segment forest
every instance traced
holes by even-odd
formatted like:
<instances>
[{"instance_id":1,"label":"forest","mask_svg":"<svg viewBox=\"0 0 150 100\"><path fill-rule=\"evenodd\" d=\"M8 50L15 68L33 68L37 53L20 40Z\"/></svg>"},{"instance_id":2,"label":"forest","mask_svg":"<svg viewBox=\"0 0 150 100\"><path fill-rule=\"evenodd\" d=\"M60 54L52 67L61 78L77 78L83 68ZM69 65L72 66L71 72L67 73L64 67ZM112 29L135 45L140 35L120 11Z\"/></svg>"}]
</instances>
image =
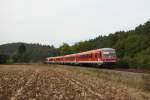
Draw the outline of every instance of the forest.
<instances>
[{"instance_id":1,"label":"forest","mask_svg":"<svg viewBox=\"0 0 150 100\"><path fill-rule=\"evenodd\" d=\"M118 61L117 66L120 67L124 67L136 69L150 69L150 21L147 21L147 22L136 27L135 29L127 31L121 31L109 34L108 36L101 36L101 35L93 39L78 42L73 45L70 45L66 43L64 43L58 48L57 48L50 44L51 45L32 44L19 42L17 43L12 43L0 45L0 63L22 63L27 62L25 63L38 62L43 62L47 56L48 57L76 53L80 52L94 49L111 47L116 49L117 53Z\"/></svg>"}]
</instances>

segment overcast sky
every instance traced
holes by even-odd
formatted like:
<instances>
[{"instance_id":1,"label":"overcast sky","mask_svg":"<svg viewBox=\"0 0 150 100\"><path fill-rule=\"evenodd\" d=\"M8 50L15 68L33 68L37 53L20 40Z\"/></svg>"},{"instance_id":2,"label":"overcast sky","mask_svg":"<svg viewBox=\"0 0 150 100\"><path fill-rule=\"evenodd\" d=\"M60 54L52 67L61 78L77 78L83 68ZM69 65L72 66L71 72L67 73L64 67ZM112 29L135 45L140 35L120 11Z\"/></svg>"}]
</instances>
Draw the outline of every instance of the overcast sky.
<instances>
[{"instance_id":1,"label":"overcast sky","mask_svg":"<svg viewBox=\"0 0 150 100\"><path fill-rule=\"evenodd\" d=\"M91 39L96 37L100 35L108 35L109 33L113 33L117 31L134 29L137 26L144 23L150 19L150 0L0 0L0 44L15 42L39 43L44 44L59 46L64 42L71 44L83 40Z\"/></svg>"}]
</instances>

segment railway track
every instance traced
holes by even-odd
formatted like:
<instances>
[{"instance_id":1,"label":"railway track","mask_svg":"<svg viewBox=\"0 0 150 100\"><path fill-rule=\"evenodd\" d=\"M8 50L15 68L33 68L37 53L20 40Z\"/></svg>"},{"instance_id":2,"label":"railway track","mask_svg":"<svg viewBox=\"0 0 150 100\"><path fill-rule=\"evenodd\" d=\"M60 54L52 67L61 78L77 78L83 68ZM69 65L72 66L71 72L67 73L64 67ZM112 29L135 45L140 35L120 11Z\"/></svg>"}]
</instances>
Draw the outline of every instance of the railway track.
<instances>
[{"instance_id":1,"label":"railway track","mask_svg":"<svg viewBox=\"0 0 150 100\"><path fill-rule=\"evenodd\" d=\"M94 66L89 66L91 65L85 66L87 65L83 66L84 65L80 66L76 66L72 65L74 66L70 65L64 65L65 66L70 67L74 67L83 69L81 68L85 69L83 68L88 69L92 69L99 70L107 72L121 73L126 74L130 74L135 75L133 74L137 75L141 75L139 76L144 75L150 74L150 72L148 71L142 71L141 69L141 71L133 69L117 68L109 67L104 67L106 68L102 67L98 66L100 67ZM54 66L58 66L57 65L54 64ZM59 66L63 66L63 65L58 65Z\"/></svg>"}]
</instances>

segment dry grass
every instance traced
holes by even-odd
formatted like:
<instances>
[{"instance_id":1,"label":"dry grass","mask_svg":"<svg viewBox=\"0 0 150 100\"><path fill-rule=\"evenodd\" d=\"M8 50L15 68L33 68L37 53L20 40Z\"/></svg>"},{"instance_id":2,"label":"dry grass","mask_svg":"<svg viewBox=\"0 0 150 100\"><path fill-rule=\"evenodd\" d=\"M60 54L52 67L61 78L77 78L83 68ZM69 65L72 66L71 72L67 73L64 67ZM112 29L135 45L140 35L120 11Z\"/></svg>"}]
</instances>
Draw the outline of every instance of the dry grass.
<instances>
[{"instance_id":1,"label":"dry grass","mask_svg":"<svg viewBox=\"0 0 150 100\"><path fill-rule=\"evenodd\" d=\"M140 94L143 98L147 98L143 100L150 100L150 74L148 73L138 73L128 72L118 71L102 69L92 68L76 67L72 67L68 66L67 68L66 67L62 66L60 66L65 68L68 70L75 72L77 73L75 74L82 74L92 76L98 79L103 79L107 81L111 81L114 84L118 85L122 85L128 88L128 90L131 90L132 94L138 97L139 97ZM57 67L59 67L58 65Z\"/></svg>"},{"instance_id":2,"label":"dry grass","mask_svg":"<svg viewBox=\"0 0 150 100\"><path fill-rule=\"evenodd\" d=\"M143 77L143 90L146 91L150 92L150 74L146 74L148 75L143 75L142 79Z\"/></svg>"}]
</instances>

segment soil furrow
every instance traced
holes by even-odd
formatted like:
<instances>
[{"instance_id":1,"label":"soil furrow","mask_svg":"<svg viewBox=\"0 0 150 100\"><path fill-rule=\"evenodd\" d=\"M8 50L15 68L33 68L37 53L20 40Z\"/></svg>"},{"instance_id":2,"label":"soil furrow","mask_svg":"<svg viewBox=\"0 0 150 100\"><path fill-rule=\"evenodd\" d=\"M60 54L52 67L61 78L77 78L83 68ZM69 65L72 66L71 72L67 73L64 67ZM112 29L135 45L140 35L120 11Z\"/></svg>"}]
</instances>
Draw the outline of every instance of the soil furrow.
<instances>
[{"instance_id":1,"label":"soil furrow","mask_svg":"<svg viewBox=\"0 0 150 100\"><path fill-rule=\"evenodd\" d=\"M0 67L0 100L149 100L149 99L148 95L142 94L143 95L139 94L142 92L132 89L132 93L130 90L131 88L127 87L122 84L117 84L112 81L108 79L103 78L99 78L87 73L86 70L79 70L81 69L76 70L72 67L71 69L67 67L64 66L54 65L47 66L43 65L11 65L7 65Z\"/></svg>"}]
</instances>

